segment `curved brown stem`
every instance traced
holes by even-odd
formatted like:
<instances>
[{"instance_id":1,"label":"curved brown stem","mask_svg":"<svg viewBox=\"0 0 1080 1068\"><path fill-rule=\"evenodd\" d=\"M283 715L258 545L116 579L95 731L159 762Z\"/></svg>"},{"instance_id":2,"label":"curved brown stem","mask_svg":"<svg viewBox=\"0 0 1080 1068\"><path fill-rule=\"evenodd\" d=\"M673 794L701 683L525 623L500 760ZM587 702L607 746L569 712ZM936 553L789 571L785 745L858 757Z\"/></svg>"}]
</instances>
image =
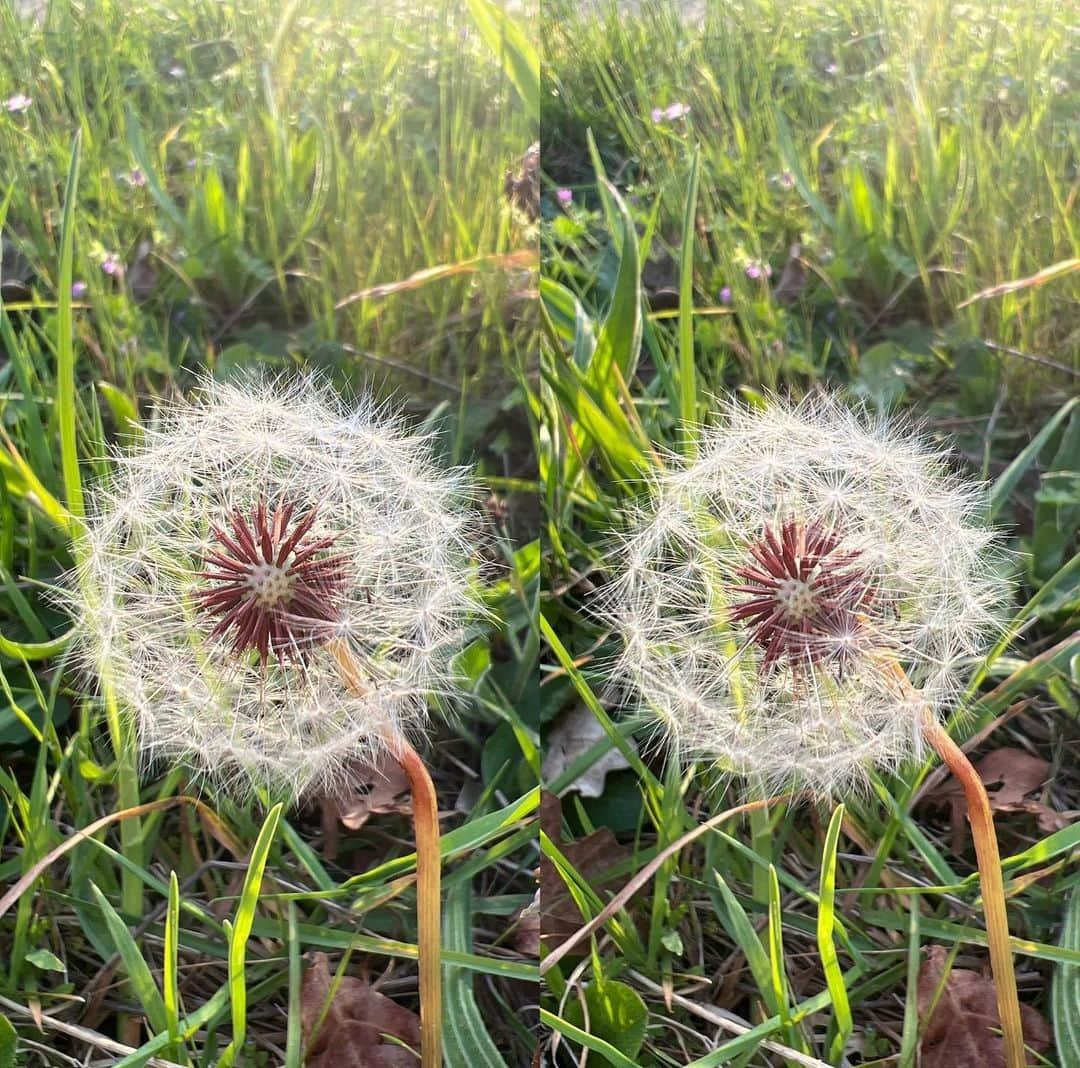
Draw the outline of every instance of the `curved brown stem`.
<instances>
[{"instance_id":1,"label":"curved brown stem","mask_svg":"<svg viewBox=\"0 0 1080 1068\"><path fill-rule=\"evenodd\" d=\"M1004 885L999 851L989 799L983 782L963 751L946 732L930 709L925 708L922 717L922 733L960 783L964 791L980 875L986 930L1003 1038L1006 1068L1026 1068L1026 1059L1019 1002L1010 944Z\"/></svg>"},{"instance_id":2,"label":"curved brown stem","mask_svg":"<svg viewBox=\"0 0 1080 1068\"><path fill-rule=\"evenodd\" d=\"M398 739L393 753L409 779L413 804L417 865L417 912L419 993L421 1008L421 1068L442 1068L441 1038L442 1024L441 966L441 862L437 796L433 782L421 757L406 740Z\"/></svg>"},{"instance_id":3,"label":"curved brown stem","mask_svg":"<svg viewBox=\"0 0 1080 1068\"><path fill-rule=\"evenodd\" d=\"M1011 950L1004 883L992 809L984 784L964 752L952 739L929 707L923 706L919 724L924 737L960 783L964 792L980 876L986 932L1001 1027L1006 1068L1027 1068L1019 1001ZM886 662L900 689L909 696L913 691L911 683L901 665L890 658Z\"/></svg>"},{"instance_id":4,"label":"curved brown stem","mask_svg":"<svg viewBox=\"0 0 1080 1068\"><path fill-rule=\"evenodd\" d=\"M391 752L409 778L413 811L417 874L417 932L421 1041L421 1068L442 1068L441 921L441 859L437 796L434 784L422 759L410 743L387 724L383 736ZM344 641L336 640L330 644L342 679L348 689L358 695L368 694L372 688Z\"/></svg>"}]
</instances>

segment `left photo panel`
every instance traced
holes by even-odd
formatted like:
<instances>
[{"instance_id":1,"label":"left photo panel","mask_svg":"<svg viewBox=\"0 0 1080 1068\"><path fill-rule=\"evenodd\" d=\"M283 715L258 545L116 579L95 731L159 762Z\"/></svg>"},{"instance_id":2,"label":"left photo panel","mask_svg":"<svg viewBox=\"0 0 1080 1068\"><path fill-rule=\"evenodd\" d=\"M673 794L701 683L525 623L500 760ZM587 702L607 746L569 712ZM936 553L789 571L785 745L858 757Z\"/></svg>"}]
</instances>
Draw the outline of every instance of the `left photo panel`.
<instances>
[{"instance_id":1,"label":"left photo panel","mask_svg":"<svg viewBox=\"0 0 1080 1068\"><path fill-rule=\"evenodd\" d=\"M539 136L538 0L454 0L425 6L359 0L104 2L17 0L0 12L0 1065L514 1068L531 1064L538 1044L539 526L537 455Z\"/></svg>"}]
</instances>

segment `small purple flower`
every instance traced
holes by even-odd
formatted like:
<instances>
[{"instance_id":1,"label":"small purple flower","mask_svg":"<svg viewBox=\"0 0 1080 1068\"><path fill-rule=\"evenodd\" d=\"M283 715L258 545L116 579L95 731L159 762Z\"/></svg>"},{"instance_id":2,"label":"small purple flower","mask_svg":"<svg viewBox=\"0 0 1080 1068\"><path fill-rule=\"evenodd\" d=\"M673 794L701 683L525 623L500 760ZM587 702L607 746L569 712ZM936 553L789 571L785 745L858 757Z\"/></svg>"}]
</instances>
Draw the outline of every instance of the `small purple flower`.
<instances>
[{"instance_id":1,"label":"small purple flower","mask_svg":"<svg viewBox=\"0 0 1080 1068\"><path fill-rule=\"evenodd\" d=\"M785 170L778 178L778 182L781 188L785 190L791 190L795 185L795 179L793 174L789 171Z\"/></svg>"},{"instance_id":2,"label":"small purple flower","mask_svg":"<svg viewBox=\"0 0 1080 1068\"><path fill-rule=\"evenodd\" d=\"M114 253L110 253L106 255L101 264L101 269L107 276L114 277L123 273L123 264L119 257Z\"/></svg>"},{"instance_id":3,"label":"small purple flower","mask_svg":"<svg viewBox=\"0 0 1080 1068\"><path fill-rule=\"evenodd\" d=\"M831 76L837 74L839 70L839 66L835 61L831 61L824 69L826 74Z\"/></svg>"},{"instance_id":4,"label":"small purple flower","mask_svg":"<svg viewBox=\"0 0 1080 1068\"><path fill-rule=\"evenodd\" d=\"M725 286L720 290L719 297L721 304L728 305L732 302L732 291L729 286Z\"/></svg>"},{"instance_id":5,"label":"small purple flower","mask_svg":"<svg viewBox=\"0 0 1080 1068\"><path fill-rule=\"evenodd\" d=\"M5 109L11 114L22 113L28 110L32 103L32 99L28 96L22 93L16 93L8 98L4 103Z\"/></svg>"},{"instance_id":6,"label":"small purple flower","mask_svg":"<svg viewBox=\"0 0 1080 1068\"><path fill-rule=\"evenodd\" d=\"M573 202L573 193L571 189L567 188L558 188L556 195L558 201L562 206L567 207Z\"/></svg>"},{"instance_id":7,"label":"small purple flower","mask_svg":"<svg viewBox=\"0 0 1080 1068\"><path fill-rule=\"evenodd\" d=\"M73 283L71 287L71 297L76 300L82 298L87 291L88 287L86 282L80 280Z\"/></svg>"},{"instance_id":8,"label":"small purple flower","mask_svg":"<svg viewBox=\"0 0 1080 1068\"><path fill-rule=\"evenodd\" d=\"M140 188L145 187L147 183L146 176L139 167L134 167L128 175L128 180L132 186Z\"/></svg>"},{"instance_id":9,"label":"small purple flower","mask_svg":"<svg viewBox=\"0 0 1080 1068\"><path fill-rule=\"evenodd\" d=\"M654 124L658 124L662 122L665 114L664 110L658 107L654 107L651 112L651 119Z\"/></svg>"},{"instance_id":10,"label":"small purple flower","mask_svg":"<svg viewBox=\"0 0 1080 1068\"><path fill-rule=\"evenodd\" d=\"M759 280L764 276L761 267L756 263L749 263L745 269L746 276L751 280Z\"/></svg>"},{"instance_id":11,"label":"small purple flower","mask_svg":"<svg viewBox=\"0 0 1080 1068\"><path fill-rule=\"evenodd\" d=\"M674 121L684 117L690 113L690 106L684 103L674 103L668 107L664 113L667 120Z\"/></svg>"}]
</instances>

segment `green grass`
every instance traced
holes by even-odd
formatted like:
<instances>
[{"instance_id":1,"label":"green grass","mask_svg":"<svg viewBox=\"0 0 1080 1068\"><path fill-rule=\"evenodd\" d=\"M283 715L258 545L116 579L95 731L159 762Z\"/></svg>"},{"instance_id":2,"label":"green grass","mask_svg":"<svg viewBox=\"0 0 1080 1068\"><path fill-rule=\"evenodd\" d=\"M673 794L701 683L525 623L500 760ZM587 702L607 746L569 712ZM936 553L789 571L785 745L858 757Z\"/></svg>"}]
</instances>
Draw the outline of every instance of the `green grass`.
<instances>
[{"instance_id":1,"label":"green grass","mask_svg":"<svg viewBox=\"0 0 1080 1068\"><path fill-rule=\"evenodd\" d=\"M552 0L540 10L545 59L541 120L545 169L541 373L531 404L548 431L540 442L545 544L545 726L581 703L622 746L629 722L602 701L616 644L590 609L589 591L607 576L609 535L667 453L694 449L686 420L710 422L716 396L832 388L871 405L912 411L973 475L991 481L990 507L1015 554L1018 588L1008 637L973 671L960 738L1014 711L974 753L1014 745L1051 761L1043 799L1062 812L1077 809L1080 569L1075 532L1080 518L1079 275L1064 272L959 306L982 291L1080 256L1075 214L1080 59L1063 9L1052 3L986 5L738 2L689 5L705 19L680 19L679 5L646 1L635 15ZM946 814L911 803L930 765L876 780L873 796L848 798L842 811L793 803L729 822L660 867L645 890L545 975L544 1021L559 1037L554 1064L571 1064L584 1048L598 1063L641 1067L816 1062L914 1065L921 1027L914 989L923 950L937 942L958 953L957 966L979 968L986 959L970 842L952 837ZM1046 1016L1060 1040L1048 1063L1070 1065L1078 1010L1062 996L1078 961L1065 919L1075 914L1078 826L1047 834L1025 815L998 816L1022 997ZM563 795L563 848L598 825L611 828L628 849L616 871L631 875L738 794L738 785L707 766L681 778L654 745L641 772L609 774L602 798L577 798L569 772L550 787ZM613 1043L613 1015L594 995L614 982L637 994L643 1034L632 1043ZM780 287L790 247L799 242L802 285ZM651 110L685 102L689 116L654 124ZM580 755L575 775L607 753L608 743ZM582 878L560 853L559 876L573 888ZM770 264L772 280L747 277L750 264ZM577 893L585 918L597 915L597 902ZM556 188L572 189L570 206L557 202Z\"/></svg>"},{"instance_id":2,"label":"green grass","mask_svg":"<svg viewBox=\"0 0 1080 1068\"><path fill-rule=\"evenodd\" d=\"M384 993L416 1009L414 860L408 819L378 816L327 859L317 810L237 806L210 790L191 798L183 769L137 769L132 736L113 695L70 669L66 618L51 605L46 590L71 563L85 495L109 468L108 449L136 442L155 399L189 387L197 374L233 375L250 367L322 371L343 389L372 388L433 433L448 462L473 464L499 512L485 556L483 595L491 616L465 657L470 689L460 717L436 720L428 752L444 812L446 1046L470 1052L475 1034L487 1035L486 1063L516 1065L529 1056L532 961L501 942L505 929L532 899L537 760L535 605L539 578L537 541L528 531L529 453L509 438L525 421L517 382L528 374L533 326L521 309L536 238L504 204L503 179L536 136L536 120L518 93L527 54L496 52L503 14L478 6L485 30L456 2L413 11L403 5L209 3L51 3L41 23L0 10L0 96L29 95L26 110L0 110L5 287L0 318L0 882L12 904L0 920L0 1064L71 1064L89 1055L118 1064L301 1065L300 990L307 952L321 949L362 975L384 977ZM101 270L110 254L125 268L121 277Z\"/></svg>"},{"instance_id":3,"label":"green grass","mask_svg":"<svg viewBox=\"0 0 1080 1068\"><path fill-rule=\"evenodd\" d=\"M266 358L282 366L308 359L353 379L386 379L420 393L436 379L455 383L496 371L515 351L501 295L511 287L499 270L482 270L401 293L339 305L353 293L404 279L420 269L506 252L520 246L522 236L501 204L503 175L535 137L535 119L528 114L461 3L436 4L425 19L373 5L361 19L349 4L227 5L201 1L191 4L55 3L40 29L5 10L0 22L4 51L1 92L31 96L31 107L0 122L0 139L11 196L5 235L21 254L19 269L40 302L55 301L59 283L56 240L72 138L81 131L83 155L73 277L88 286L76 327L119 387L129 391L187 364L226 368ZM101 271L109 253L126 265L128 287Z\"/></svg>"},{"instance_id":4,"label":"green grass","mask_svg":"<svg viewBox=\"0 0 1080 1068\"><path fill-rule=\"evenodd\" d=\"M922 1027L914 990L923 952L936 943L976 970L987 958L971 848L942 812L913 804L931 765L875 779L870 793L837 807L782 804L724 822L668 857L662 853L738 798L740 786L713 768L681 769L608 699L614 642L590 607L613 529L666 455L695 449L694 422L709 422L717 397L836 388L859 402L911 411L990 492L989 509L1013 549L1018 588L1006 637L973 669L957 738L994 727L976 754L1009 744L1051 761L1042 800L1061 813L1080 809L1080 553L1080 273L1062 266L1077 258L1080 58L1066 3L706 1L701 26L674 3L646 0L634 14L558 0L501 11L483 0L430 5L52 2L42 25L0 8L0 102L24 92L30 107L0 114L4 259L0 354L0 895L19 889L0 921L0 1065L75 1062L301 1065L301 986L308 953L326 951L339 973L387 977L383 993L416 1008L414 865L407 819L378 815L326 857L317 811L239 806L211 791L192 799L181 767L139 771L120 707L70 667L67 620L46 595L71 560L85 493L109 470L109 448L137 442L154 399L252 366L324 370L343 390L371 384L435 434L448 460L472 464L492 499L483 593L492 616L464 659L472 690L460 716L438 721L426 750L444 809L444 963L447 1065L529 1065L538 1036L549 1063L651 1068L915 1062ZM1047 1063L1075 1066L1079 825L1047 833L1024 812L998 819L1022 998L1047 1017L1059 1040ZM615 888L656 860L648 883L536 986L536 964L507 932L534 896L536 858L543 853L588 920L611 896L574 865L572 846L598 826L616 834ZM546 786L564 799L562 834L537 837L541 729L582 708L598 722L597 738ZM537 233L504 205L503 181L538 133L544 142L540 296L531 262ZM597 799L579 796L573 780L614 749L627 759ZM651 110L686 103L686 117L653 123ZM101 270L109 254L125 267L123 278Z\"/></svg>"}]
</instances>

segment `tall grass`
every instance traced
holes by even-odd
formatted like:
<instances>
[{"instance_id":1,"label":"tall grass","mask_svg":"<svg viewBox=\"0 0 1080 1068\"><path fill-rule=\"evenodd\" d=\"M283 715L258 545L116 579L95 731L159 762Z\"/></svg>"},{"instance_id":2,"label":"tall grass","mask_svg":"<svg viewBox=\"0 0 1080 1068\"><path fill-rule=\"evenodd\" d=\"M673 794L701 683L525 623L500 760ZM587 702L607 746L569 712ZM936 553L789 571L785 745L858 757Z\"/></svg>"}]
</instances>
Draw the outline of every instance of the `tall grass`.
<instances>
[{"instance_id":1,"label":"tall grass","mask_svg":"<svg viewBox=\"0 0 1080 1068\"><path fill-rule=\"evenodd\" d=\"M955 462L990 480L990 510L1007 532L1019 588L1007 636L973 672L964 710L951 726L961 740L984 728L983 747L1023 749L1051 760L1052 783L1041 796L1059 810L1075 807L1075 781L1066 768L1077 756L1078 470L1077 345L1076 234L1078 55L1065 11L1053 3L981 5L747 2L578 6L556 0L543 7L545 211L541 379L531 399L547 430L538 443L547 535L545 722L580 704L596 715L605 737L578 757L575 774L601 760L633 727L603 702L616 645L589 606L610 565L611 534L666 456L693 448L686 419L709 421L716 393L737 391L751 404L773 389L797 394L822 385L879 408L907 408L954 449ZM986 938L971 909L977 893L970 843L917 798L930 766L877 779L872 793L831 812L783 805L727 824L666 859L643 889L546 974L544 1014L559 1065L582 1055L615 1066L879 1063L915 1064L926 1021L915 994L925 947L942 943L961 967L979 967ZM626 848L608 858L613 879L640 870L729 803L736 786L714 767L683 775L655 748L645 754L647 773L609 773L602 798L575 796L568 774L549 785L563 796L563 826L541 845L587 921L604 907L566 853L599 826L614 831ZM1046 1014L1057 1035L1059 1063L1070 1064L1077 1012L1060 994L1074 983L1077 825L1037 829L1023 816L1001 816L1005 874L1024 999ZM1063 269L960 306L986 289L1065 263ZM686 103L687 116L653 122L652 110ZM747 267L769 264L772 278L749 278ZM793 244L798 265L781 285ZM572 203L559 203L555 188L572 189Z\"/></svg>"},{"instance_id":2,"label":"tall grass","mask_svg":"<svg viewBox=\"0 0 1080 1068\"><path fill-rule=\"evenodd\" d=\"M1001 387L1026 405L1048 392L1075 390L1079 365L1075 338L1080 319L1076 275L958 307L977 292L1077 257L1080 240L1076 219L1078 136L1072 117L1080 104L1080 53L1065 8L1051 2L960 5L933 0L877 5L858 2L787 4L764 0L699 5L647 2L633 18L607 2L594 9L554 0L542 12L546 59L542 118L548 175L560 187L581 184L586 203L591 179L584 134L591 128L609 171L617 171L638 202L661 196L657 246L670 249L678 235L690 151L698 144L702 152L694 279L699 304L720 312L720 292L729 286L738 316L717 314L699 324L712 355L706 369L715 384L739 376L773 385L784 377L813 378L838 369L862 375L864 391L889 403L963 364L968 390L991 396ZM802 282L779 300L771 299L794 244L800 244ZM690 106L685 119L653 122L652 110L678 102ZM751 263L771 265L771 283L746 277Z\"/></svg>"},{"instance_id":3,"label":"tall grass","mask_svg":"<svg viewBox=\"0 0 1080 1068\"><path fill-rule=\"evenodd\" d=\"M536 120L464 5L249 3L47 3L40 19L0 7L0 98L26 94L29 107L0 110L5 289L0 314L0 957L0 1063L9 1063L13 1027L20 1057L101 1058L120 1064L301 1064L303 955L321 949L383 983L383 992L415 1008L415 860L404 816L379 816L329 850L336 824L315 810L272 811L189 794L183 768L136 768L122 711L68 663L70 621L53 608L46 590L70 564L85 492L109 470L109 448L138 440L154 397L188 387L195 374L231 375L248 366L326 371L344 390L367 386L407 407L412 422L435 435L448 459L492 475L493 536L479 564L489 619L465 654L469 715L433 727L444 835L447 1048L468 1057L483 1033L485 1064L518 1064L531 1048L526 992L536 967L499 938L533 896L538 720L530 695L538 648L533 617L540 557L513 492L529 485L528 455L505 437L523 419L514 385L530 362L528 319L519 312L529 279L530 236L502 202L504 177L535 137Z\"/></svg>"}]
</instances>

